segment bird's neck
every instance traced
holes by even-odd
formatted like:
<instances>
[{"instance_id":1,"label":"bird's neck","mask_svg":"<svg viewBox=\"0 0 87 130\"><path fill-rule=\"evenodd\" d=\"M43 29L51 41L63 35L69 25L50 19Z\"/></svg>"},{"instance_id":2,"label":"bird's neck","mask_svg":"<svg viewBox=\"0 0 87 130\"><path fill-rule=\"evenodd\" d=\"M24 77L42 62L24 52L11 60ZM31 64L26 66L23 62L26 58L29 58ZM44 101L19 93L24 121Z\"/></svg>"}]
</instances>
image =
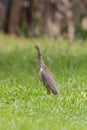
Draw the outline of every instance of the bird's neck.
<instances>
[{"instance_id":1,"label":"bird's neck","mask_svg":"<svg viewBox=\"0 0 87 130\"><path fill-rule=\"evenodd\" d=\"M44 63L42 59L41 53L39 48L38 50L38 57L37 55L38 63L38 70L39 70L43 67Z\"/></svg>"},{"instance_id":2,"label":"bird's neck","mask_svg":"<svg viewBox=\"0 0 87 130\"><path fill-rule=\"evenodd\" d=\"M39 57L38 60L38 69L40 70L43 66L44 65L43 61L41 57Z\"/></svg>"}]
</instances>

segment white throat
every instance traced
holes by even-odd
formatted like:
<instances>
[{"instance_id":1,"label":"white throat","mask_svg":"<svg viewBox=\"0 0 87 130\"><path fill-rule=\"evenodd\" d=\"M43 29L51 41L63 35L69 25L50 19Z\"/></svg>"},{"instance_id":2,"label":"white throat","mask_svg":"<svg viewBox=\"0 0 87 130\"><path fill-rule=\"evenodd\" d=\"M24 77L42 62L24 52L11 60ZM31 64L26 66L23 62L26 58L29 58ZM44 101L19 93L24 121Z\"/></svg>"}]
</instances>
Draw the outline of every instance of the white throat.
<instances>
[{"instance_id":1,"label":"white throat","mask_svg":"<svg viewBox=\"0 0 87 130\"><path fill-rule=\"evenodd\" d=\"M40 71L40 73L44 70L41 68Z\"/></svg>"},{"instance_id":2,"label":"white throat","mask_svg":"<svg viewBox=\"0 0 87 130\"><path fill-rule=\"evenodd\" d=\"M41 68L40 67L39 74L40 79L42 82L41 72L42 74L43 69Z\"/></svg>"}]
</instances>

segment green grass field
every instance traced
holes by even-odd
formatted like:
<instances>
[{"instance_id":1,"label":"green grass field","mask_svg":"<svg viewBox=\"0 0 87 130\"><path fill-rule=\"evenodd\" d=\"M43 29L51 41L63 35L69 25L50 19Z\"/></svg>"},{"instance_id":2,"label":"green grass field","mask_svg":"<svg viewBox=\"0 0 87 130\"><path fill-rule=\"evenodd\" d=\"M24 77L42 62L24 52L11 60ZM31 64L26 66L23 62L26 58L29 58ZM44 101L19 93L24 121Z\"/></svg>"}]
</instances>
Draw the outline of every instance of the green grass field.
<instances>
[{"instance_id":1,"label":"green grass field","mask_svg":"<svg viewBox=\"0 0 87 130\"><path fill-rule=\"evenodd\" d=\"M59 42L51 39L47 40L46 38L38 39L34 39L28 40L30 39L21 38L6 36L0 34L0 130L87 130L87 42L82 43L81 39L70 44L69 41L62 40L62 43L57 43ZM55 96L52 94L48 96L45 88L39 80L38 76L37 67L37 53L34 47L35 44L39 44L42 52L44 61L54 76L57 83L57 86L59 90L59 95Z\"/></svg>"}]
</instances>

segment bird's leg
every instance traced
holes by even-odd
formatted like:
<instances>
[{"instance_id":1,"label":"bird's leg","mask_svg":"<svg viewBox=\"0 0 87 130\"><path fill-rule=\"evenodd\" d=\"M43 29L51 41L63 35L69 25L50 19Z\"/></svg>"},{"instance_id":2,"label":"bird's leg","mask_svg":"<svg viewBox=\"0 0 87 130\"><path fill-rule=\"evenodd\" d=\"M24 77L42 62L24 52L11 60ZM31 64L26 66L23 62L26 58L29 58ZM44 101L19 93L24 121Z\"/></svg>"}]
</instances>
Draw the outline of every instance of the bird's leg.
<instances>
[{"instance_id":1,"label":"bird's leg","mask_svg":"<svg viewBox=\"0 0 87 130\"><path fill-rule=\"evenodd\" d=\"M50 91L47 87L47 94L50 94Z\"/></svg>"}]
</instances>

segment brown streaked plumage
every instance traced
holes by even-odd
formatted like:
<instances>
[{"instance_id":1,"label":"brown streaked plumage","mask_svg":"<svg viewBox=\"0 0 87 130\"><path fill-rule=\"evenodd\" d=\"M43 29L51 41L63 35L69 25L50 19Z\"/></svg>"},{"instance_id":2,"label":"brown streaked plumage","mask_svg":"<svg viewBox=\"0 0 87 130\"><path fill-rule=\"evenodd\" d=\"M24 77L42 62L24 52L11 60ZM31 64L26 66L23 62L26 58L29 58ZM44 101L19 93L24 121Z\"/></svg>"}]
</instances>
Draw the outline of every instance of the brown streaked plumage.
<instances>
[{"instance_id":1,"label":"brown streaked plumage","mask_svg":"<svg viewBox=\"0 0 87 130\"><path fill-rule=\"evenodd\" d=\"M42 59L40 49L38 45L35 45L36 50L37 48L38 57L37 55L38 63L38 68L40 80L42 81L46 88L48 93L50 94L50 91L55 95L59 94L58 93L57 86L56 88L56 83L53 76L52 75L44 63Z\"/></svg>"}]
</instances>

